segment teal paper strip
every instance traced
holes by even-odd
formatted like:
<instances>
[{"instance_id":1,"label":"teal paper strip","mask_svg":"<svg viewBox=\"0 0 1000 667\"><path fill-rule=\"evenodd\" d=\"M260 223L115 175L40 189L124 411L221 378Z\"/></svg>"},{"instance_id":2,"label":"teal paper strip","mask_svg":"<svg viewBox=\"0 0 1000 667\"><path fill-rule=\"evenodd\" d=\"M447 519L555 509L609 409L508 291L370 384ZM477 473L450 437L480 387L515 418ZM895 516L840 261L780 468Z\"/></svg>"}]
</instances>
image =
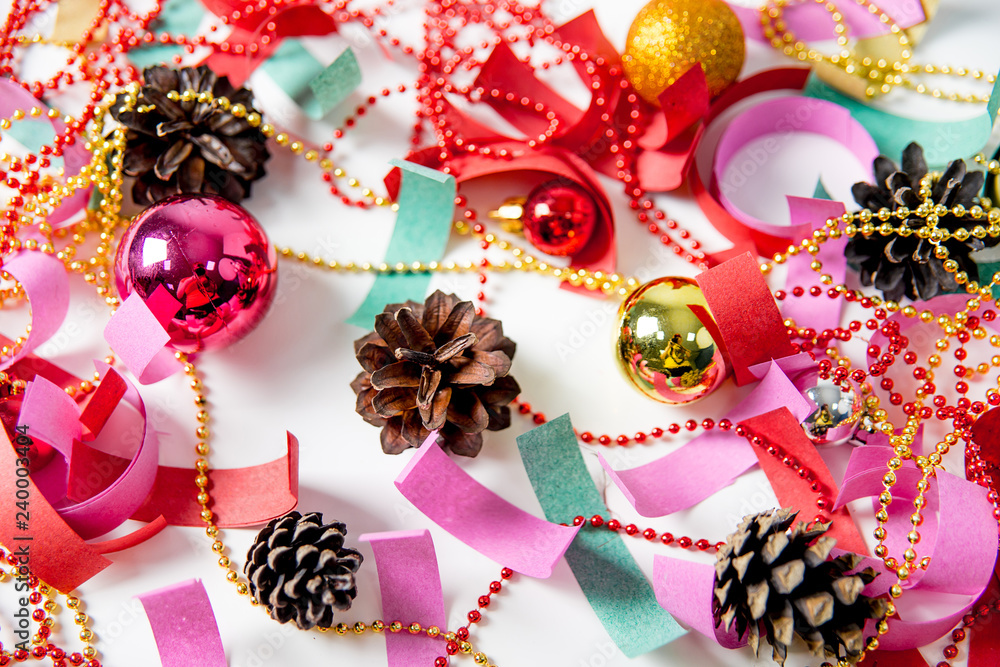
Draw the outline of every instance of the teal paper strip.
<instances>
[{"instance_id":1,"label":"teal paper strip","mask_svg":"<svg viewBox=\"0 0 1000 667\"><path fill-rule=\"evenodd\" d=\"M982 150L990 136L1000 103L1000 76L994 86L986 112L977 117L961 121L928 121L909 118L878 110L840 93L820 80L812 73L802 94L808 96L829 101L847 108L855 119L865 127L877 144L882 154L898 162L905 146L915 140L924 148L926 161L931 167L942 166L955 159L970 157Z\"/></svg>"},{"instance_id":2,"label":"teal paper strip","mask_svg":"<svg viewBox=\"0 0 1000 667\"><path fill-rule=\"evenodd\" d=\"M361 83L361 72L352 49L348 48L337 57L331 65L325 68L297 40L287 39L262 66L275 83L313 120L320 120L352 92Z\"/></svg>"},{"instance_id":3,"label":"teal paper strip","mask_svg":"<svg viewBox=\"0 0 1000 667\"><path fill-rule=\"evenodd\" d=\"M168 32L175 35L179 34L192 35L196 33L206 12L197 0L170 0L162 5L162 9L157 19L152 25L152 29L158 32ZM158 64L171 63L173 56L185 53L182 47L171 45L153 45L149 46L138 46L128 51L128 58L136 67L142 69Z\"/></svg>"},{"instance_id":4,"label":"teal paper strip","mask_svg":"<svg viewBox=\"0 0 1000 667\"><path fill-rule=\"evenodd\" d=\"M815 199L832 200L832 198L827 191L824 186L821 179L818 180L814 191L813 198Z\"/></svg>"},{"instance_id":5,"label":"teal paper strip","mask_svg":"<svg viewBox=\"0 0 1000 667\"><path fill-rule=\"evenodd\" d=\"M50 121L31 118L26 118L22 120L13 122L9 130L5 130L6 134L20 143L27 150L32 153L36 153L44 145L51 145L55 138L55 131Z\"/></svg>"},{"instance_id":6,"label":"teal paper strip","mask_svg":"<svg viewBox=\"0 0 1000 667\"><path fill-rule=\"evenodd\" d=\"M581 530L564 555L590 604L612 639L622 652L630 658L649 652L684 635L686 631L658 604L653 589L630 554L620 535L606 531ZM577 515L590 516L607 514L605 504L586 468L568 415L564 415L518 437L517 441L524 466L547 519L552 522L567 522Z\"/></svg>"},{"instance_id":7,"label":"teal paper strip","mask_svg":"<svg viewBox=\"0 0 1000 667\"><path fill-rule=\"evenodd\" d=\"M393 160L389 163L401 169L402 177L398 202L399 208L394 230L384 260L388 264L437 261L443 255L451 229L456 186L454 177L404 160ZM397 274L393 275L378 275L373 286L362 305L347 322L368 329L372 329L375 316L383 311L387 304L423 300L431 278L429 274Z\"/></svg>"},{"instance_id":8,"label":"teal paper strip","mask_svg":"<svg viewBox=\"0 0 1000 667\"><path fill-rule=\"evenodd\" d=\"M310 93L300 104L307 116L314 120L320 120L361 84L361 72L353 50L349 47L335 59L333 63L310 81L308 85Z\"/></svg>"},{"instance_id":9,"label":"teal paper strip","mask_svg":"<svg viewBox=\"0 0 1000 667\"><path fill-rule=\"evenodd\" d=\"M274 53L260 67L290 98L304 110L309 101L314 99L309 83L324 72L324 66L304 48L298 39L285 39Z\"/></svg>"}]
</instances>

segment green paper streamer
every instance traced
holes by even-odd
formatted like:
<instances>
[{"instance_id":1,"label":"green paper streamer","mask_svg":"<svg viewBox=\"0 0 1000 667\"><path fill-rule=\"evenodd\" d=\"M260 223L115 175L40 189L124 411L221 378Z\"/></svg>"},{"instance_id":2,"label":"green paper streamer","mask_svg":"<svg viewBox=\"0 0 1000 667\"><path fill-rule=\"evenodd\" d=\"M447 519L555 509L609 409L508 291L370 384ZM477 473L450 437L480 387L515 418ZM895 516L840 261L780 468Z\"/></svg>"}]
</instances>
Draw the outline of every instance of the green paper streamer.
<instances>
[{"instance_id":1,"label":"green paper streamer","mask_svg":"<svg viewBox=\"0 0 1000 667\"><path fill-rule=\"evenodd\" d=\"M450 232L456 187L454 177L429 168L402 160L393 160L389 163L401 169L402 179L398 201L399 208L395 226L384 260L388 264L436 261L443 255ZM347 322L371 330L376 314L383 312L386 304L423 300L431 279L429 274L411 274L378 275L365 301Z\"/></svg>"},{"instance_id":2,"label":"green paper streamer","mask_svg":"<svg viewBox=\"0 0 1000 667\"><path fill-rule=\"evenodd\" d=\"M986 112L978 117L961 121L928 121L909 118L878 110L840 93L811 74L803 93L807 96L829 101L847 108L855 119L869 132L883 154L897 162L905 146L914 140L924 148L926 162L933 167L944 165L954 159L970 157L982 150L990 136L1000 103L1000 76L994 86Z\"/></svg>"},{"instance_id":3,"label":"green paper streamer","mask_svg":"<svg viewBox=\"0 0 1000 667\"><path fill-rule=\"evenodd\" d=\"M361 72L352 49L347 48L325 69L297 40L287 39L267 61L261 66L282 90L297 103L307 116L314 120L320 120L361 84Z\"/></svg>"},{"instance_id":4,"label":"green paper streamer","mask_svg":"<svg viewBox=\"0 0 1000 667\"><path fill-rule=\"evenodd\" d=\"M170 0L162 5L162 9L152 27L156 31L191 35L196 33L206 12L197 0ZM159 64L170 63L174 55L184 54L183 48L175 45L151 45L149 46L138 46L128 51L128 58L137 68L142 69Z\"/></svg>"},{"instance_id":5,"label":"green paper streamer","mask_svg":"<svg viewBox=\"0 0 1000 667\"><path fill-rule=\"evenodd\" d=\"M323 73L324 69L321 63L312 56L302 45L298 39L285 39L273 54L260 66L285 93L301 107L305 101L312 95L309 85L312 80Z\"/></svg>"},{"instance_id":6,"label":"green paper streamer","mask_svg":"<svg viewBox=\"0 0 1000 667\"><path fill-rule=\"evenodd\" d=\"M361 72L352 48L348 48L340 54L332 64L308 83L311 94L301 105L307 116L315 120L321 119L334 108L361 84Z\"/></svg>"},{"instance_id":7,"label":"green paper streamer","mask_svg":"<svg viewBox=\"0 0 1000 667\"><path fill-rule=\"evenodd\" d=\"M625 655L632 658L655 649L687 633L658 603L653 590L618 534L583 529L566 552L565 557L590 604L612 639ZM524 466L547 519L553 522L565 522L577 515L589 516L606 514L605 504L585 466L568 413L518 437L517 441Z\"/></svg>"},{"instance_id":8,"label":"green paper streamer","mask_svg":"<svg viewBox=\"0 0 1000 667\"><path fill-rule=\"evenodd\" d=\"M16 140L30 152L35 154L44 145L51 145L55 137L55 131L50 121L31 118L26 118L12 123L10 129L5 131L7 135Z\"/></svg>"},{"instance_id":9,"label":"green paper streamer","mask_svg":"<svg viewBox=\"0 0 1000 667\"><path fill-rule=\"evenodd\" d=\"M813 194L813 198L818 199L828 200L832 200L832 198L827 191L824 186L822 180L818 180Z\"/></svg>"}]
</instances>

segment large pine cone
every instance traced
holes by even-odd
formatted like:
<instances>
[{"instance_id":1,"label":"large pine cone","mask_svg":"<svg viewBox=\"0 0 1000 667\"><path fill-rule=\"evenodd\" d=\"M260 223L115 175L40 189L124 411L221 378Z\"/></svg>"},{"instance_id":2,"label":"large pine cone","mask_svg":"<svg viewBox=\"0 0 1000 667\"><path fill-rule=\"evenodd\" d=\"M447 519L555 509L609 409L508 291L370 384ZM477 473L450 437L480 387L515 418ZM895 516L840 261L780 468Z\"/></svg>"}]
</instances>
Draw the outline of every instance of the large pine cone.
<instances>
[{"instance_id":1,"label":"large pine cone","mask_svg":"<svg viewBox=\"0 0 1000 667\"><path fill-rule=\"evenodd\" d=\"M433 429L439 430L445 448L459 455L476 456L482 448L482 430L502 430L510 425L509 403L521 392L517 382L508 375L516 344L504 336L500 321L477 316L473 304L436 290L423 305L412 302L388 305L376 318L375 331L354 342L357 358L364 369L350 385L357 395L356 411L369 423L382 427L381 442L385 453L397 454L411 447L419 447Z\"/></svg>"},{"instance_id":2,"label":"large pine cone","mask_svg":"<svg viewBox=\"0 0 1000 667\"><path fill-rule=\"evenodd\" d=\"M884 208L894 212L903 207L913 212L903 220L893 217L887 221L895 227L904 226L914 232L905 236L895 233L884 236L877 231L868 237L859 232L848 241L846 252L847 260L859 268L862 285L877 287L887 299L898 301L905 295L912 299L928 299L940 293L955 291L959 287L952 274L945 271L942 260L934 257L934 246L930 240L919 236L917 230L928 226L927 218L916 214L917 209L943 205L950 209L960 204L968 208L972 207L983 186L984 174L978 171L967 172L965 161L957 160L950 163L943 174L935 176L929 201L925 202L919 195L921 181L928 172L922 149L918 143L911 143L904 149L901 169L887 157L879 156L874 162L876 184L858 183L853 186L852 192L857 203L875 213ZM978 275L975 262L968 256L972 252L997 243L997 238L978 239L970 234L964 242L953 238L941 244L948 250L949 258L958 262L960 269L975 279ZM959 217L949 213L939 217L936 227L953 232L962 227L969 231L978 223L971 218ZM874 216L871 223L878 227L882 222Z\"/></svg>"},{"instance_id":3,"label":"large pine cone","mask_svg":"<svg viewBox=\"0 0 1000 667\"><path fill-rule=\"evenodd\" d=\"M264 164L269 157L264 134L246 120L246 115L255 112L252 93L246 88L235 89L225 76L219 77L204 65L195 68L172 69L162 66L147 68L142 76L144 81L135 109L122 112L123 93L111 107L111 115L127 128L123 170L126 175L136 177L131 195L137 204L149 205L169 195L185 193L207 193L220 195L237 204L250 194L251 182L265 175ZM209 92L215 97L226 97L233 105L225 111L216 103L170 100L167 94L171 92ZM247 110L238 118L230 109L239 103ZM138 108L153 105L154 109L142 111Z\"/></svg>"},{"instance_id":4,"label":"large pine cone","mask_svg":"<svg viewBox=\"0 0 1000 667\"><path fill-rule=\"evenodd\" d=\"M321 513L302 514L294 511L268 523L249 550L244 571L250 581L250 593L280 624L293 620L300 629L332 627L334 610L348 610L357 594L354 576L363 560L362 554L352 549L343 547L346 528L342 522L323 524Z\"/></svg>"},{"instance_id":5,"label":"large pine cone","mask_svg":"<svg viewBox=\"0 0 1000 667\"><path fill-rule=\"evenodd\" d=\"M884 599L864 597L861 590L877 576L872 567L850 575L862 558L849 553L827 560L836 540L823 535L830 526L821 524L810 530L801 522L790 528L797 516L788 509L780 509L746 517L717 554L715 597L713 611L717 626L721 624L728 630L735 621L738 636L749 635L748 640L756 654L761 635L771 644L774 661L783 664L794 635L800 635L815 655L827 655L855 662L864 649L863 628L867 619L883 619L889 605Z\"/></svg>"}]
</instances>

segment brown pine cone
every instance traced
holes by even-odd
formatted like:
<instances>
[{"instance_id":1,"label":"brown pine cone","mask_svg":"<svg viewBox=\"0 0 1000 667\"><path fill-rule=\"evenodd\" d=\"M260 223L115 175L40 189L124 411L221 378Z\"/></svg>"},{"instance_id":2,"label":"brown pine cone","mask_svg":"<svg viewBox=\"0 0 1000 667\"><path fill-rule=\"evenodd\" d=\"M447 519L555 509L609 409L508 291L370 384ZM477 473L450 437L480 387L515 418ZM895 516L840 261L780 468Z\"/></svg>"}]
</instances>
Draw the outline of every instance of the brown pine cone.
<instances>
[{"instance_id":1,"label":"brown pine cone","mask_svg":"<svg viewBox=\"0 0 1000 667\"><path fill-rule=\"evenodd\" d=\"M376 317L375 331L354 342L356 355L364 370L350 383L357 395L356 411L370 424L382 427L381 440L383 452L397 454L410 447L419 447L432 430L439 430L444 447L459 455L476 456L482 448L482 430L502 430L510 425L510 402L521 392L517 382L508 374L516 345L503 335L500 321L477 316L473 304L436 290L423 305L413 302L389 305Z\"/></svg>"},{"instance_id":2,"label":"brown pine cone","mask_svg":"<svg viewBox=\"0 0 1000 667\"><path fill-rule=\"evenodd\" d=\"M119 95L111 109L111 116L127 128L123 170L126 175L135 177L131 195L137 204L148 205L170 195L185 193L218 194L235 203L250 195L251 182L265 175L264 164L270 156L263 132L248 122L247 115L255 112L253 94L246 88L234 89L225 76L219 78L206 66L176 70L162 66L147 68L143 75L144 82L134 110L122 111L123 94ZM221 108L217 102L173 101L167 95L172 91L182 94L188 91L211 93L214 98L225 97L232 103L228 109ZM247 112L236 116L231 111L239 103Z\"/></svg>"},{"instance_id":3,"label":"brown pine cone","mask_svg":"<svg viewBox=\"0 0 1000 667\"><path fill-rule=\"evenodd\" d=\"M357 550L344 547L345 525L339 522L324 524L321 513L301 514L295 510L284 516L271 520L259 534L249 550L244 570L249 580L250 593L280 624L293 620L300 629L307 630L313 627L332 628L334 610L344 611L350 608L357 593L355 575L364 558Z\"/></svg>"},{"instance_id":4,"label":"brown pine cone","mask_svg":"<svg viewBox=\"0 0 1000 667\"><path fill-rule=\"evenodd\" d=\"M851 574L861 561L860 555L848 554L828 559L836 540L824 534L831 524L815 524L809 530L803 521L792 527L797 515L787 508L746 517L717 554L715 596L713 611L717 625L730 629L735 621L738 636L747 635L751 646L757 653L761 636L772 645L772 659L783 665L794 636L799 635L814 654L857 662L864 647L863 630L867 619L883 619L889 606L885 599L867 597L861 592L877 575L872 568Z\"/></svg>"},{"instance_id":5,"label":"brown pine cone","mask_svg":"<svg viewBox=\"0 0 1000 667\"><path fill-rule=\"evenodd\" d=\"M845 251L848 261L859 270L861 284L877 288L886 299L900 301L904 295L914 300L927 300L939 294L960 290L954 274L944 270L943 260L935 256L936 245L922 234L930 227L927 217L919 211L943 204L949 211L937 217L936 228L955 234L941 244L948 252L948 257L958 263L960 269L974 279L978 276L977 267L969 253L997 244L997 239L987 236L981 240L970 233L979 222L971 217L958 217L952 211L959 204L968 210L976 204L984 183L984 172L968 171L964 160L953 160L942 174L931 174L929 198L920 197L921 183L929 174L921 145L912 142L903 150L901 167L883 155L874 160L875 184L856 183L851 190L857 203L876 214L884 208L894 215L886 221L906 230L904 234L894 233L884 235L877 231L867 236L859 231L849 239ZM882 224L882 218L872 217L876 229ZM896 214L904 209L908 213L901 221Z\"/></svg>"}]
</instances>

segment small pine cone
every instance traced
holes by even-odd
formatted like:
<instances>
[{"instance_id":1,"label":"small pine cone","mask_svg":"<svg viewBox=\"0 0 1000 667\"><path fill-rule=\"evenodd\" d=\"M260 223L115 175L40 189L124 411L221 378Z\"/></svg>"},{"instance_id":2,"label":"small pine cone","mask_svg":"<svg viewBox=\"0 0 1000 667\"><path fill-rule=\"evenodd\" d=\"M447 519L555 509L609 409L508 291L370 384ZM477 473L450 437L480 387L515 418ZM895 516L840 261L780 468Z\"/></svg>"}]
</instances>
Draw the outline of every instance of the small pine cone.
<instances>
[{"instance_id":1,"label":"small pine cone","mask_svg":"<svg viewBox=\"0 0 1000 667\"><path fill-rule=\"evenodd\" d=\"M272 618L283 624L293 619L300 629L307 630L315 627L332 628L334 610L348 610L357 594L355 575L363 559L359 552L343 547L346 528L342 522L323 524L321 513L302 514L294 511L282 517L271 520L259 534L249 550L244 571L250 581L250 593L269 613Z\"/></svg>"},{"instance_id":2,"label":"small pine cone","mask_svg":"<svg viewBox=\"0 0 1000 667\"><path fill-rule=\"evenodd\" d=\"M219 77L206 66L176 70L163 66L147 68L143 75L143 83L134 109L122 111L125 93L120 94L111 107L111 116L127 128L123 164L124 174L135 177L131 195L137 204L148 205L174 194L217 194L237 204L250 195L251 182L265 175L264 164L270 156L264 134L247 120L248 114L255 114L253 94L246 88L235 89L225 76ZM189 91L227 98L232 105L225 110L216 102L172 100L167 96L172 92L183 94ZM237 116L231 111L238 104L247 111Z\"/></svg>"},{"instance_id":3,"label":"small pine cone","mask_svg":"<svg viewBox=\"0 0 1000 667\"><path fill-rule=\"evenodd\" d=\"M911 143L903 151L901 168L883 155L874 160L875 184L856 183L851 190L858 204L874 213L886 208L894 214L886 221L895 227L904 227L912 233L882 235L876 228L884 222L874 215L871 221L877 230L868 236L858 232L849 239L845 252L848 261L859 269L861 284L877 288L886 299L899 301L904 295L914 300L926 300L941 293L956 291L959 287L953 273L946 272L942 259L935 256L935 244L919 235L916 231L929 225L926 217L917 214L917 209L943 205L950 211L939 217L935 227L953 233L961 229L970 232L960 239L953 236L941 244L948 252L948 258L954 260L974 281L978 275L976 264L969 256L972 252L997 243L997 239L988 236L981 240L970 233L981 222L969 217L957 217L952 211L957 205L972 208L983 187L984 175L979 171L968 171L964 160L955 160L949 164L943 174L931 174L929 197L921 197L921 182L929 173L920 144ZM895 214L905 207L910 213L902 220Z\"/></svg>"},{"instance_id":4,"label":"small pine cone","mask_svg":"<svg viewBox=\"0 0 1000 667\"><path fill-rule=\"evenodd\" d=\"M381 440L383 452L397 454L411 447L419 447L432 430L439 430L444 447L459 455L476 456L482 447L482 430L502 430L510 425L510 403L521 392L517 382L508 375L516 345L503 335L500 321L477 316L473 304L436 290L424 303L389 304L375 319L375 331L354 342L356 355L363 370L350 385L357 395L356 410L368 423L382 427Z\"/></svg>"},{"instance_id":5,"label":"small pine cone","mask_svg":"<svg viewBox=\"0 0 1000 667\"><path fill-rule=\"evenodd\" d=\"M826 655L856 663L865 646L863 631L866 619L883 619L889 606L885 599L865 597L861 590L877 576L872 567L852 574L862 558L849 553L827 560L836 540L824 535L830 524L817 524L810 530L801 522L792 528L796 515L787 508L746 517L717 554L714 611L717 626L722 625L729 631L735 621L738 636L748 635L748 642L757 654L762 635L771 646L773 659L783 665L794 636L799 635L816 656Z\"/></svg>"}]
</instances>

